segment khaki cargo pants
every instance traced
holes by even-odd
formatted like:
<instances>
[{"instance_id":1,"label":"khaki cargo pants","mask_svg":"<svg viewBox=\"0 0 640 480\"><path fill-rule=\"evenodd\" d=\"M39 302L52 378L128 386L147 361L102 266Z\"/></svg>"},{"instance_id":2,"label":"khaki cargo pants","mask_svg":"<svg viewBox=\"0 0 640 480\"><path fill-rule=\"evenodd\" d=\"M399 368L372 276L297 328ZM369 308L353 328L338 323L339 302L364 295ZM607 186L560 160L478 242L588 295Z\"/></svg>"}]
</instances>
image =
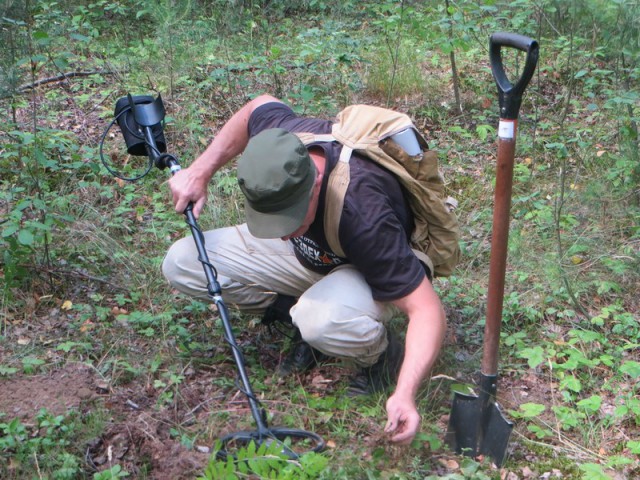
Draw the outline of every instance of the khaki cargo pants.
<instances>
[{"instance_id":1,"label":"khaki cargo pants","mask_svg":"<svg viewBox=\"0 0 640 480\"><path fill-rule=\"evenodd\" d=\"M395 310L391 304L381 303L373 300L370 288L360 273L350 265L340 266L327 275L320 275L302 267L296 258L290 243L277 239L257 239L249 233L247 226L243 225L204 232L205 244L211 263L215 266L225 305L251 313L261 313L275 300L277 293L300 298L290 313L304 340L323 353L355 362L359 367L372 365L387 346L386 330L383 323L391 318ZM178 241L169 249L162 266L163 274L173 287L186 294L207 301L206 281L193 239L186 237Z\"/></svg>"}]
</instances>

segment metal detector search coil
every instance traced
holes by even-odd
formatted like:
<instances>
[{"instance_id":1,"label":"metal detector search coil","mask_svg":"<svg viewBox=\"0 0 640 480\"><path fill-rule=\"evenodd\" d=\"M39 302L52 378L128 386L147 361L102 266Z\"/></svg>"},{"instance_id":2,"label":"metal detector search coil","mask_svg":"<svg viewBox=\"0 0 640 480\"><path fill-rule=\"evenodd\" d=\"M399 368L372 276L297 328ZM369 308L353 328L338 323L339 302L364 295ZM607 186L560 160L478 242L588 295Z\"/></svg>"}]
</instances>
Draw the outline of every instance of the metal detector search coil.
<instances>
[{"instance_id":1,"label":"metal detector search coil","mask_svg":"<svg viewBox=\"0 0 640 480\"><path fill-rule=\"evenodd\" d=\"M114 118L104 132L99 143L99 155L102 163L109 173L120 179L131 182L137 181L144 177L150 172L154 165L161 170L171 165L179 168L177 160L173 155L166 153L166 142L163 132L165 109L160 95L155 99L151 96L134 96L128 95L119 99L116 104ZM135 174L125 173L131 169L118 168L114 161L109 161L104 153L104 145L108 132L117 122L126 144L128 154L132 156L148 157L148 161L145 169L138 169Z\"/></svg>"}]
</instances>

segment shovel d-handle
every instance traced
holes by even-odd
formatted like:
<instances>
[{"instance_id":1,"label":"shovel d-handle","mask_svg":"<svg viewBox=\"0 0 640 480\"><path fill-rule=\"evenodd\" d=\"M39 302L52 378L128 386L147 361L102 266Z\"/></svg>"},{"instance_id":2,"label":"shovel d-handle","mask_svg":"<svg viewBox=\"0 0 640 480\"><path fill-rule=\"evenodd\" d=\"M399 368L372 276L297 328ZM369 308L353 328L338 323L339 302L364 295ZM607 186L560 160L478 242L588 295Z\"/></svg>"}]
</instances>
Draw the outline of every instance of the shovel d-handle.
<instances>
[{"instance_id":1,"label":"shovel d-handle","mask_svg":"<svg viewBox=\"0 0 640 480\"><path fill-rule=\"evenodd\" d=\"M517 120L523 94L533 75L539 57L539 46L537 41L522 35L504 32L497 32L490 36L490 59L491 69L498 88L501 119ZM503 47L514 48L527 53L523 71L519 80L514 84L509 80L504 68L501 51Z\"/></svg>"}]
</instances>

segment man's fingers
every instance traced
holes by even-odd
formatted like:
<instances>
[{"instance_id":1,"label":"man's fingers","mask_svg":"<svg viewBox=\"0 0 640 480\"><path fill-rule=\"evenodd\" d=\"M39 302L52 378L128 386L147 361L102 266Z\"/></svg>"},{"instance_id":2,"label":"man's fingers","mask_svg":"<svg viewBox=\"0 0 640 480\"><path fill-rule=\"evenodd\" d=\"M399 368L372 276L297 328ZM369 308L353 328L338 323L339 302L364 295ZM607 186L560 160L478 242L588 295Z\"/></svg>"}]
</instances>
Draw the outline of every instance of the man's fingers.
<instances>
[{"instance_id":1,"label":"man's fingers","mask_svg":"<svg viewBox=\"0 0 640 480\"><path fill-rule=\"evenodd\" d=\"M396 408L391 404L388 409L388 415L387 422L384 429L385 433L390 434L390 441L397 444L403 445L411 443L419 428L420 422L420 416L417 411L412 409L404 410L400 408Z\"/></svg>"},{"instance_id":2,"label":"man's fingers","mask_svg":"<svg viewBox=\"0 0 640 480\"><path fill-rule=\"evenodd\" d=\"M206 202L206 197L201 197L195 204L193 210L195 218L199 218L199 216Z\"/></svg>"},{"instance_id":3,"label":"man's fingers","mask_svg":"<svg viewBox=\"0 0 640 480\"><path fill-rule=\"evenodd\" d=\"M169 184L176 213L184 213L190 202L193 202L193 214L197 219L206 201L206 190L203 191L198 182L191 177L187 168L178 172L169 180Z\"/></svg>"},{"instance_id":4,"label":"man's fingers","mask_svg":"<svg viewBox=\"0 0 640 480\"><path fill-rule=\"evenodd\" d=\"M179 199L175 204L175 211L178 213L184 213L188 204L188 202L182 199Z\"/></svg>"},{"instance_id":5,"label":"man's fingers","mask_svg":"<svg viewBox=\"0 0 640 480\"><path fill-rule=\"evenodd\" d=\"M384 429L384 430L386 433L390 433L395 431L397 427L397 423L395 420L389 419L388 420Z\"/></svg>"},{"instance_id":6,"label":"man's fingers","mask_svg":"<svg viewBox=\"0 0 640 480\"><path fill-rule=\"evenodd\" d=\"M404 431L406 432L401 432L391 437L391 441L398 444L405 445L411 443L412 440L415 435L415 432L410 432Z\"/></svg>"}]
</instances>

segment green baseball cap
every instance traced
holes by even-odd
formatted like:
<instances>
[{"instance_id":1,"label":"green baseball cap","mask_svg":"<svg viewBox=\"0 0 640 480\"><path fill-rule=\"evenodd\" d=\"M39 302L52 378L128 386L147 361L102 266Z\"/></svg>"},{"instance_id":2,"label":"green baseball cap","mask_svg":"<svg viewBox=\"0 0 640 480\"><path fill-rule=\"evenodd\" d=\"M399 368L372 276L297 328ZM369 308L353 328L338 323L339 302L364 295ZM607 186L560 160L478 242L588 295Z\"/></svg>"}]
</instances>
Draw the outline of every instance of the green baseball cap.
<instances>
[{"instance_id":1,"label":"green baseball cap","mask_svg":"<svg viewBox=\"0 0 640 480\"><path fill-rule=\"evenodd\" d=\"M245 197L245 211L248 227L251 234L258 238L279 238L289 235L300 227L308 211L312 189L316 178L316 168L306 148L297 136L281 128L266 129L251 138L238 163L237 172L238 182Z\"/></svg>"}]
</instances>

